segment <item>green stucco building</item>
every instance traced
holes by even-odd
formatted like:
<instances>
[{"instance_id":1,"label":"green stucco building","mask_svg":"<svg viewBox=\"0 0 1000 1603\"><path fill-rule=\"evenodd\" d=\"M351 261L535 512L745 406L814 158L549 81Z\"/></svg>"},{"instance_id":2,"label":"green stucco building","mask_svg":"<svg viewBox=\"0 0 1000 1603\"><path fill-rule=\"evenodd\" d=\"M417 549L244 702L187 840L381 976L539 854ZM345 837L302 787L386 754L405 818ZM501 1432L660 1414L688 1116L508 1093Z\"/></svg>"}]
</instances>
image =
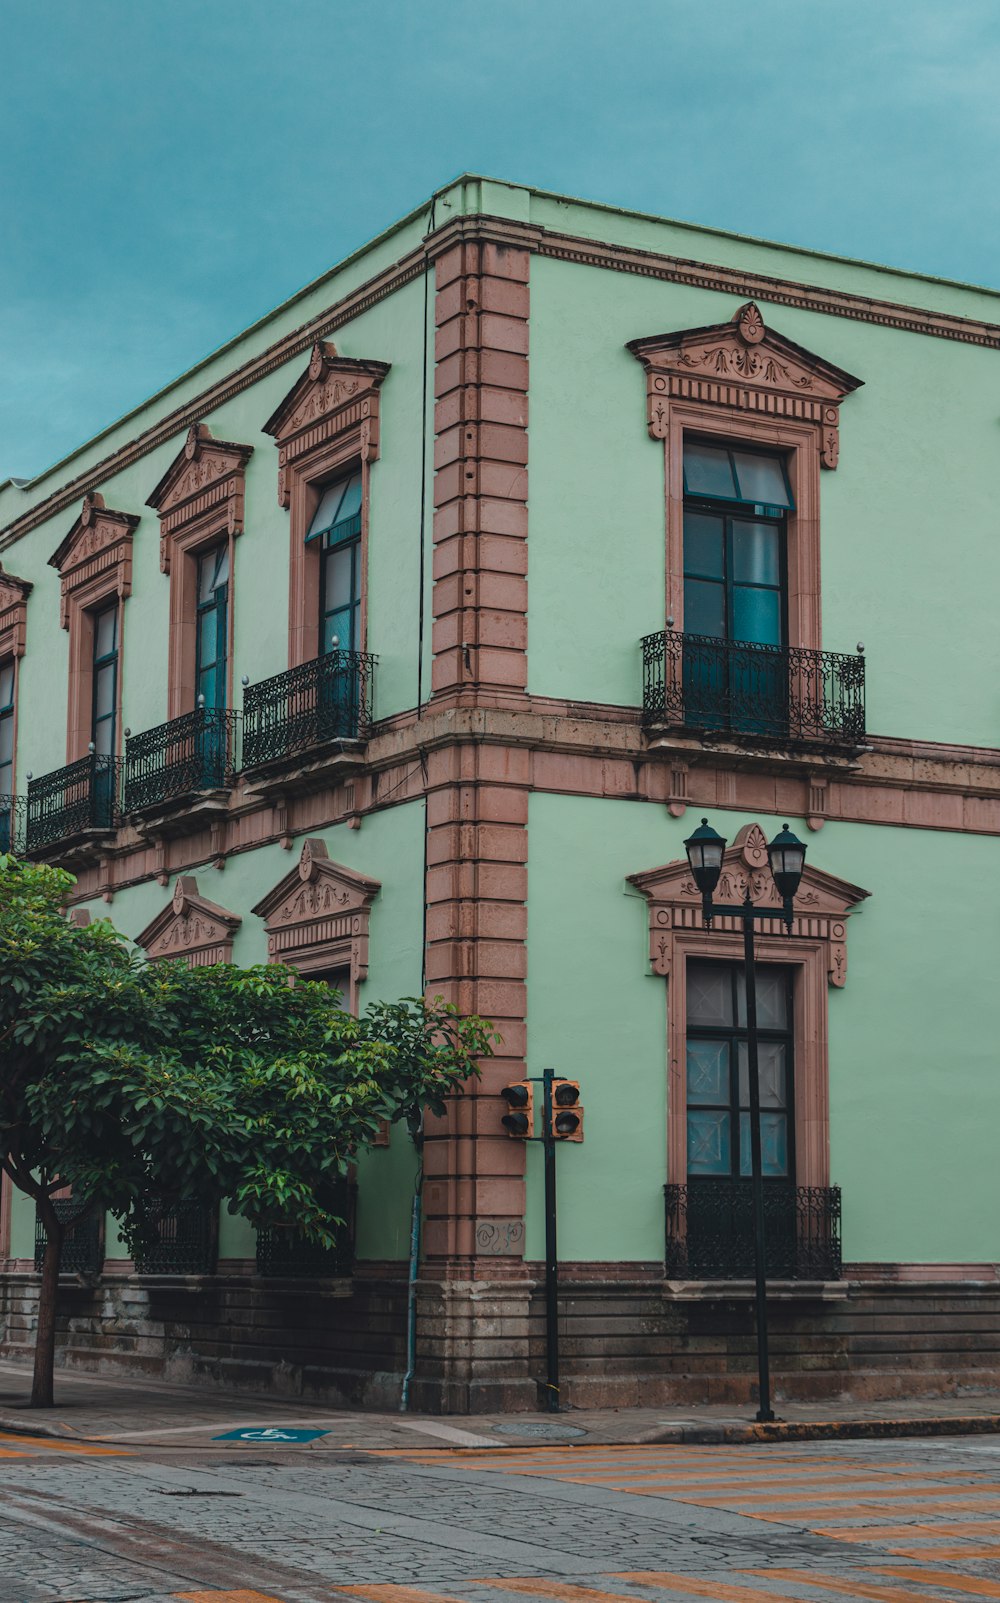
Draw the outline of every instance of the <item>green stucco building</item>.
<instances>
[{"instance_id":1,"label":"green stucco building","mask_svg":"<svg viewBox=\"0 0 1000 1603\"><path fill-rule=\"evenodd\" d=\"M549 1067L581 1084L585 1140L559 1148L564 1392L576 1404L748 1399L755 1380L747 1204L746 1030L739 930L727 918L705 928L682 842L703 815L728 839L723 888L774 898L763 847L785 820L809 846L792 932L777 917L760 925L763 1128L772 1282L772 1354L778 1397L950 1390L998 1382L1000 1339L997 1005L1000 802L1000 557L993 492L1000 386L1000 295L465 176L49 472L0 492L0 833L78 875L73 918L109 918L155 960L281 962L339 985L354 1005L426 991L496 1020L504 1042L478 1086L426 1132L412 1402L428 1409L534 1408L543 1367L541 1157L502 1127L501 1087ZM63 1296L62 1360L394 1405L406 1365L407 1266L417 1154L397 1128L358 1164L356 1220L340 1258L317 1263L286 1237L259 1242L244 1220L164 1216L161 1254L134 1266L109 1226L72 1237ZM0 1213L0 1340L15 1354L29 1343L36 1278L32 1210L5 1188Z\"/></svg>"}]
</instances>

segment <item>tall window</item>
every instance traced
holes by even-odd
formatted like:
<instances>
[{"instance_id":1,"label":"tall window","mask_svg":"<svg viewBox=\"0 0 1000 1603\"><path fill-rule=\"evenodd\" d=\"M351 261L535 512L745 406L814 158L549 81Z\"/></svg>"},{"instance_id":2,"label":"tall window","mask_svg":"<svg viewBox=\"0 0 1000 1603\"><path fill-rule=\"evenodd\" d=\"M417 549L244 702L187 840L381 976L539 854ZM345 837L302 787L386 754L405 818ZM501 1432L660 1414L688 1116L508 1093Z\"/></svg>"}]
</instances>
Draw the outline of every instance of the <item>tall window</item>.
<instances>
[{"instance_id":1,"label":"tall window","mask_svg":"<svg viewBox=\"0 0 1000 1603\"><path fill-rule=\"evenodd\" d=\"M321 552L319 642L321 655L337 648L355 652L361 648L360 627L361 575L360 571L362 479L360 470L325 487L306 536L306 544L319 541Z\"/></svg>"},{"instance_id":2,"label":"tall window","mask_svg":"<svg viewBox=\"0 0 1000 1603\"><path fill-rule=\"evenodd\" d=\"M0 666L0 852L9 851L11 844L11 836L14 748L14 692L15 666L12 659Z\"/></svg>"},{"instance_id":3,"label":"tall window","mask_svg":"<svg viewBox=\"0 0 1000 1603\"><path fill-rule=\"evenodd\" d=\"M225 709L227 702L228 608L229 556L228 543L221 543L199 556L197 570L197 631L195 689L196 705L202 705L207 709Z\"/></svg>"},{"instance_id":4,"label":"tall window","mask_svg":"<svg viewBox=\"0 0 1000 1603\"><path fill-rule=\"evenodd\" d=\"M91 738L98 756L113 757L116 746L116 729L119 651L118 646L118 599L93 615L92 703Z\"/></svg>"},{"instance_id":5,"label":"tall window","mask_svg":"<svg viewBox=\"0 0 1000 1603\"><path fill-rule=\"evenodd\" d=\"M688 1179L748 1177L751 1171L745 977L742 964L689 960L687 972L687 1129ZM763 1175L767 1178L794 1178L791 978L789 969L770 964L757 967L757 998Z\"/></svg>"},{"instance_id":6,"label":"tall window","mask_svg":"<svg viewBox=\"0 0 1000 1603\"><path fill-rule=\"evenodd\" d=\"M787 644L786 513L794 507L783 458L771 454L687 440L684 450L684 632L702 638L685 649L685 707L692 720L710 728L745 728L781 735L787 724L788 675L786 665L772 650L740 651L737 643L777 649Z\"/></svg>"}]
</instances>

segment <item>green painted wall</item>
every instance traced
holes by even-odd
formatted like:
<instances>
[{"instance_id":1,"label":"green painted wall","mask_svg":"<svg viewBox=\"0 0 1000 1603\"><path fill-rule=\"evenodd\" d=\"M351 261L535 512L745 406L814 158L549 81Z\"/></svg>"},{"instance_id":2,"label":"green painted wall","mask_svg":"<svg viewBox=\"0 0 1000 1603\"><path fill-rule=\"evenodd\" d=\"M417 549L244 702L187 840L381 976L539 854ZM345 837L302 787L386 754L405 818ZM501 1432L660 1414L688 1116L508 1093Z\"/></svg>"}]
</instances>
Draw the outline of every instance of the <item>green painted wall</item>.
<instances>
[{"instance_id":1,"label":"green painted wall","mask_svg":"<svg viewBox=\"0 0 1000 1603\"><path fill-rule=\"evenodd\" d=\"M995 1161L996 1033L983 999L992 993L1000 924L993 890L995 842L983 837L829 823L816 835L793 819L815 865L865 887L873 894L850 919L848 984L830 992L830 1090L832 1181L843 1188L843 1246L848 1262L980 1262L996 1258L996 1219L1000 1210L1000 1172ZM648 904L625 883L626 876L679 858L694 815L676 821L660 806L534 794L529 815L528 1039L530 1072L549 1066L582 1082L586 1140L559 1149L560 1255L577 1260L658 1260L662 1255L666 1125L666 982L648 973ZM528 1257L543 1256L540 1153L529 1150ZM731 840L749 816L716 810L711 821ZM768 835L785 820L759 818Z\"/></svg>"},{"instance_id":2,"label":"green painted wall","mask_svg":"<svg viewBox=\"0 0 1000 1603\"><path fill-rule=\"evenodd\" d=\"M360 831L341 825L321 832L333 860L382 882L383 889L371 910L369 975L360 992L360 1005L421 993L423 925L422 882L424 806L422 801L391 808L366 818ZM416 1165L412 1145L401 1127L393 1128L390 1148L370 1150L359 1158L358 1257L369 1259L401 1259L409 1249L409 1208ZM267 961L263 923L249 911L294 865L298 853L271 846L230 857L223 872L204 864L195 871L200 892L211 900L241 913L243 921L234 941L234 961L244 965ZM118 929L133 939L168 902L173 890L149 882L118 893L110 907L99 901L88 904L93 917L111 916ZM220 1257L252 1257L255 1235L245 1221L222 1210L220 1218ZM28 1257L33 1251L33 1204L15 1193L13 1211L14 1255ZM106 1238L108 1257L128 1256L109 1218Z\"/></svg>"},{"instance_id":3,"label":"green painted wall","mask_svg":"<svg viewBox=\"0 0 1000 1603\"><path fill-rule=\"evenodd\" d=\"M1000 593L1000 543L996 541L990 464L996 451L999 357L994 351L780 306L763 310L775 329L866 381L842 406L840 466L820 474L823 647L849 653L863 640L867 651L868 728L879 735L996 745L1000 728L1000 637L981 595ZM529 595L529 689L540 694L632 705L641 701L640 636L664 626L664 451L645 426L645 374L624 344L635 337L729 320L741 298L535 256L532 260Z\"/></svg>"}]
</instances>

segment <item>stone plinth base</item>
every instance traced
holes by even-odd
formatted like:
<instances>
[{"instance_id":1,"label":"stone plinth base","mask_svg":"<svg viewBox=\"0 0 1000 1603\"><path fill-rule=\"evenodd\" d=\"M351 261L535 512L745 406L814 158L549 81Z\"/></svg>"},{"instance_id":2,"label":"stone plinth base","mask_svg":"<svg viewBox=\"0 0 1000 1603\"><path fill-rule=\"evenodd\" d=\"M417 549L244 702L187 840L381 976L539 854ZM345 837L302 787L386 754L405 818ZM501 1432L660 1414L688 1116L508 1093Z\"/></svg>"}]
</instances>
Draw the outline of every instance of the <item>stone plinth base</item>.
<instances>
[{"instance_id":1,"label":"stone plinth base","mask_svg":"<svg viewBox=\"0 0 1000 1603\"><path fill-rule=\"evenodd\" d=\"M110 1273L91 1286L67 1277L61 1286L58 1361L61 1366L321 1399L338 1408L396 1409L407 1360L407 1284L403 1265L361 1266L353 1278L320 1282L265 1280L251 1273L157 1279ZM881 1280L865 1265L864 1277L833 1284L774 1286L768 1314L775 1399L849 1398L865 1401L907 1396L948 1395L1000 1385L1000 1283L909 1279L894 1268ZM745 1405L755 1397L756 1365L751 1287L745 1285L705 1286L665 1282L647 1266L572 1266L562 1287L560 1329L562 1399L570 1407ZM417 1286L417 1354L409 1399L415 1412L472 1414L535 1410L545 1369L544 1293L540 1275L530 1272L494 1280L422 1279ZM19 1272L0 1276L0 1353L26 1358L33 1342L38 1276Z\"/></svg>"}]
</instances>

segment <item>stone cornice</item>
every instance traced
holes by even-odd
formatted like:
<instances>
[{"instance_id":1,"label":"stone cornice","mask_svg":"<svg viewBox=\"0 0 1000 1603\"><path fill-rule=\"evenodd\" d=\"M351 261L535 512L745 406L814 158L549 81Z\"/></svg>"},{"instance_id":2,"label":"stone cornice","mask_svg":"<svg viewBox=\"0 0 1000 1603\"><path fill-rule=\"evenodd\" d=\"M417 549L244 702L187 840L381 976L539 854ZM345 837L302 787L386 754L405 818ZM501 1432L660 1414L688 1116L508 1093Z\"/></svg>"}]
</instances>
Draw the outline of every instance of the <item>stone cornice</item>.
<instances>
[{"instance_id":1,"label":"stone cornice","mask_svg":"<svg viewBox=\"0 0 1000 1603\"><path fill-rule=\"evenodd\" d=\"M72 503L87 490L97 486L314 344L425 272L429 264L459 239L478 239L517 246L556 259L678 283L914 333L1000 350L1000 325L951 314L669 255L605 243L485 214L450 221L427 236L422 244L342 298L179 406L138 436L73 478L0 531L1 551Z\"/></svg>"}]
</instances>

